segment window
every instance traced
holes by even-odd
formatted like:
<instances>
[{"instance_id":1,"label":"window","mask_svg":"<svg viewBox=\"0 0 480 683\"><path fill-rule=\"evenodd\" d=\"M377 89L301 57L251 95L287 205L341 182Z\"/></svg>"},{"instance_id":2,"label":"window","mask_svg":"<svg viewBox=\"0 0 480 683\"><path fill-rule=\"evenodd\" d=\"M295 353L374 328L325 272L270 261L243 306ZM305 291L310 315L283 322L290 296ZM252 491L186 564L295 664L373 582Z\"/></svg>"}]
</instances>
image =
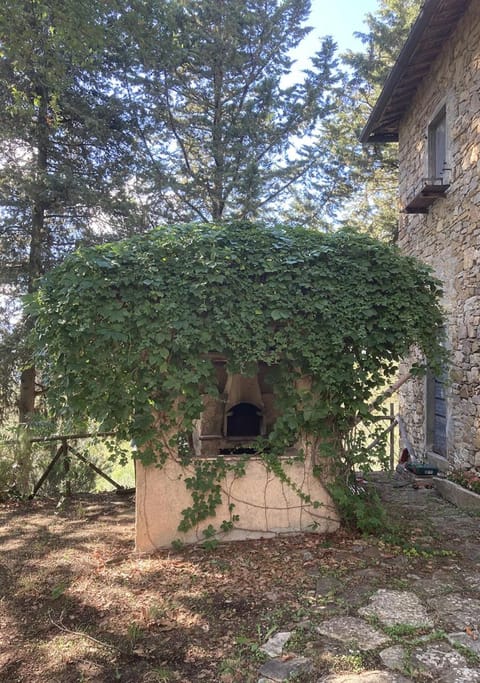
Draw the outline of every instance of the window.
<instances>
[{"instance_id":1,"label":"window","mask_svg":"<svg viewBox=\"0 0 480 683\"><path fill-rule=\"evenodd\" d=\"M428 128L428 170L429 178L434 179L443 179L447 165L446 161L447 149L446 110L444 106L430 124Z\"/></svg>"},{"instance_id":2,"label":"window","mask_svg":"<svg viewBox=\"0 0 480 683\"><path fill-rule=\"evenodd\" d=\"M449 186L449 177L447 163L447 138L446 109L444 105L434 117L428 127L427 140L427 169L426 167L427 177L418 180L405 206L405 212L415 214L428 213L429 208L438 198L445 197Z\"/></svg>"}]
</instances>

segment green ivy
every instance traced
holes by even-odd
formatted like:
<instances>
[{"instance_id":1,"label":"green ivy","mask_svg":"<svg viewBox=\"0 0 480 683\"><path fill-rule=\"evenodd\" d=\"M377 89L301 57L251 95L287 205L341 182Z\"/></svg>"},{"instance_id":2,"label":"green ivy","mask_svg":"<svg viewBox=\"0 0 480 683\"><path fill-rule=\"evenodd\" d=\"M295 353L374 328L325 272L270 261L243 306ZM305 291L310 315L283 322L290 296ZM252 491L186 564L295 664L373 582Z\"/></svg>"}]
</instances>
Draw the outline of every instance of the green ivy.
<instances>
[{"instance_id":1,"label":"green ivy","mask_svg":"<svg viewBox=\"0 0 480 683\"><path fill-rule=\"evenodd\" d=\"M225 356L229 372L252 374L260 361L268 365L280 415L267 439L259 445L268 467L280 477L286 477L278 456L306 433L328 445L331 459L342 471L344 490L349 490L345 473L362 461L346 437L358 420L371 418L368 406L374 391L396 372L397 363L415 344L432 366L438 368L445 358L441 343L442 317L439 286L425 266L399 252L396 248L346 229L329 235L305 228L233 222L218 224L190 224L163 226L149 233L99 247L79 250L46 276L29 307L36 319L35 338L38 365L42 368L52 410L62 418L96 419L102 430L116 430L121 437L134 439L143 462L160 464L176 449L185 464L189 462L187 435L202 412L202 394L217 395L213 365L208 355L214 352ZM192 509L184 512L181 525L184 529L212 515L221 498L220 482L227 466L221 459L209 464L194 463L194 475L185 481L193 496ZM311 378L305 388L299 380Z\"/></svg>"}]
</instances>

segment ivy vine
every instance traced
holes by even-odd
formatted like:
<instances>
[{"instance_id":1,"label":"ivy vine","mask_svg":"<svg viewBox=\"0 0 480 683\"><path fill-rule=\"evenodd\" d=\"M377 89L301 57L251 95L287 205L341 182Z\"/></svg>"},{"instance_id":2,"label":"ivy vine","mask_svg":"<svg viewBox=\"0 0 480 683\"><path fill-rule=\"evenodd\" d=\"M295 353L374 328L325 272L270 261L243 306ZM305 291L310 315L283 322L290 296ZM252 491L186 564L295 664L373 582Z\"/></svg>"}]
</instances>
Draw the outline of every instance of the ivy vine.
<instances>
[{"instance_id":1,"label":"ivy vine","mask_svg":"<svg viewBox=\"0 0 480 683\"><path fill-rule=\"evenodd\" d=\"M45 277L28 310L36 319L34 340L52 411L63 419L96 420L101 430L116 430L121 437L134 439L139 447L138 456L148 465L170 455L201 414L203 394L217 395L213 365L208 356L215 351L226 358L228 372L254 374L259 362L267 363L280 415L265 443L258 445L269 467L282 477L279 455L304 434L330 446L329 456L343 474L353 465L345 447L345 437L360 418L371 418L369 404L374 391L396 372L397 363L415 345L431 365L439 367L445 358L441 344L442 316L439 285L426 266L400 253L397 248L347 229L327 235L307 228L239 222L216 224L186 224L160 227L145 235L75 252ZM219 482L227 465L195 463L195 475L185 481L193 497L192 508L185 512L180 526L185 529L213 515L221 497Z\"/></svg>"}]
</instances>

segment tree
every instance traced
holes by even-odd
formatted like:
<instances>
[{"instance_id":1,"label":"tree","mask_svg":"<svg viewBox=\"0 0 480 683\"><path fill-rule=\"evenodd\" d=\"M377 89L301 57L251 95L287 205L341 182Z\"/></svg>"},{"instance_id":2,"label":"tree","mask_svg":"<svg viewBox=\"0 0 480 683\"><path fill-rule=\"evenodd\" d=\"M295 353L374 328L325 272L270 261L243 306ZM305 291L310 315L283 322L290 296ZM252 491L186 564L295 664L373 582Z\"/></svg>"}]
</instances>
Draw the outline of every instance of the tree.
<instances>
[{"instance_id":1,"label":"tree","mask_svg":"<svg viewBox=\"0 0 480 683\"><path fill-rule=\"evenodd\" d=\"M24 292L33 292L41 276L67 252L80 242L98 240L105 227L111 236L112 215L115 220L115 234L130 233L132 204L126 191L131 166L133 138L120 92L115 91L110 77L111 69L108 59L108 42L112 37L108 30L109 13L104 3L97 0L5 0L0 10L0 137L2 152L0 163L0 212L1 222L0 283L3 307ZM2 330L3 360L7 359L3 395L12 398L10 387L19 372L18 359L23 359L19 405L20 423L28 423L34 411L37 390L34 365L29 360L25 340L30 324L28 318L21 322L18 307L13 304L13 322Z\"/></svg>"},{"instance_id":2,"label":"tree","mask_svg":"<svg viewBox=\"0 0 480 683\"><path fill-rule=\"evenodd\" d=\"M348 230L327 234L304 228L272 227L244 222L166 226L143 236L77 252L47 275L32 305L36 320L37 353L54 411L81 420L95 418L105 430L115 429L120 437L135 438L141 459L161 465L165 457L179 457L179 444L201 414L203 392L218 397L214 366L209 357L213 351L226 358L229 372L250 374L260 361L268 365L278 416L266 444L261 439L256 445L274 473L282 471L277 457L306 434L328 454L346 489L357 454L343 447L358 418L372 419L369 403L379 386L396 372L397 362L415 343L432 365L444 357L439 334L443 324L438 286L425 266L388 245ZM218 471L225 471L225 458L220 458ZM309 378L308 391L302 389L305 378Z\"/></svg>"},{"instance_id":3,"label":"tree","mask_svg":"<svg viewBox=\"0 0 480 683\"><path fill-rule=\"evenodd\" d=\"M204 0L200 2L133 3L121 19L130 38L130 47L125 50L124 85L137 116L138 133L143 143L147 172L143 174L144 192L150 199L152 210L162 221L255 216L273 209L284 199L286 190L299 183L314 164L321 168L322 159L308 138L323 119L333 115L329 93L337 78L332 41L326 40L301 82L287 87L284 81L292 66L290 53L309 31L304 25L309 13L310 0Z\"/></svg>"},{"instance_id":4,"label":"tree","mask_svg":"<svg viewBox=\"0 0 480 683\"><path fill-rule=\"evenodd\" d=\"M421 6L421 0L379 0L379 7L375 13L366 15L367 31L355 33L364 44L364 50L356 52L350 51L340 57L343 70L343 85L337 88L334 104L336 115L326 121L316 142L324 155L326 148L332 161L331 170L336 177L336 192L330 196L331 210L334 219L329 221L329 225L348 224L387 239L395 238L398 215L397 198L398 178L397 145L360 145L359 137L384 83L406 39L411 26ZM300 192L295 206L298 216L302 216L307 223L325 224L325 214L316 197L316 187L323 182L323 169L319 176L313 167L309 181Z\"/></svg>"}]
</instances>

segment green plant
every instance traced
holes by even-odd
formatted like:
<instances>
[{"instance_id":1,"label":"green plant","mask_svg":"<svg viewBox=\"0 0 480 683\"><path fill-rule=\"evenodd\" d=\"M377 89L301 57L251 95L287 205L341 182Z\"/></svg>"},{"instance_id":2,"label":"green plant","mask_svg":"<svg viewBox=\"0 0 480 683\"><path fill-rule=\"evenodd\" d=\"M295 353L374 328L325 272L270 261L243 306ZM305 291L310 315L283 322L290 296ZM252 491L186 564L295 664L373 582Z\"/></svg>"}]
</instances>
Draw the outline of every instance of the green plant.
<instances>
[{"instance_id":1,"label":"green plant","mask_svg":"<svg viewBox=\"0 0 480 683\"><path fill-rule=\"evenodd\" d=\"M133 649L141 636L142 630L140 626L137 623L133 622L128 625L127 632L127 638L130 649Z\"/></svg>"},{"instance_id":2,"label":"green plant","mask_svg":"<svg viewBox=\"0 0 480 683\"><path fill-rule=\"evenodd\" d=\"M418 636L423 635L430 631L430 629L423 627L413 626L409 624L397 624L390 626L384 626L383 628L384 632L392 638L400 638L414 636Z\"/></svg>"},{"instance_id":3,"label":"green plant","mask_svg":"<svg viewBox=\"0 0 480 683\"><path fill-rule=\"evenodd\" d=\"M456 552L451 550L431 548L424 548L415 544L410 544L402 548L402 552L405 556L413 558L426 558L424 559L435 557L455 557L459 554Z\"/></svg>"},{"instance_id":4,"label":"green plant","mask_svg":"<svg viewBox=\"0 0 480 683\"><path fill-rule=\"evenodd\" d=\"M221 482L227 472L243 476L246 462L221 459L206 462L192 459L186 436L202 412L204 395L219 397L211 351L224 355L229 373L255 374L260 361L268 367L268 380L274 392L278 417L269 434L254 445L270 471L298 494L305 503L319 506L290 481L279 458L292 443L304 443L299 459L309 453L322 477L331 483L331 492L348 523L357 525L365 532L378 531L383 525L378 498L355 487L353 477L356 468L368 470L372 458L358 423L374 420L370 402L377 388L396 372L396 363L415 343L434 367L442 364L440 289L427 268L388 245L348 230L327 234L304 228L259 225L246 222L165 226L141 236L95 248L79 250L45 278L29 309L36 318L35 340L52 410L61 415L96 419L104 430L115 429L120 436L135 438L138 459L161 467L169 457L192 469L184 479L193 503L183 511L179 529L185 532L213 515L222 500ZM225 523L227 530L235 520L233 513Z\"/></svg>"},{"instance_id":5,"label":"green plant","mask_svg":"<svg viewBox=\"0 0 480 683\"><path fill-rule=\"evenodd\" d=\"M205 540L202 543L202 548L208 551L212 551L216 549L218 545L218 540L219 539L215 538L217 532L215 528L210 524L207 528L202 531L202 536L203 534Z\"/></svg>"},{"instance_id":6,"label":"green plant","mask_svg":"<svg viewBox=\"0 0 480 683\"><path fill-rule=\"evenodd\" d=\"M171 681L178 680L178 676L175 672L168 668L164 667L155 667L144 677L143 681L146 683L168 683Z\"/></svg>"},{"instance_id":7,"label":"green plant","mask_svg":"<svg viewBox=\"0 0 480 683\"><path fill-rule=\"evenodd\" d=\"M480 494L480 473L475 470L456 470L448 474L448 479L453 482L458 484L463 487L475 493Z\"/></svg>"},{"instance_id":8,"label":"green plant","mask_svg":"<svg viewBox=\"0 0 480 683\"><path fill-rule=\"evenodd\" d=\"M480 656L475 652L467 646L460 643L451 642L450 644L461 654L467 659L469 666L473 666L478 667L480 664Z\"/></svg>"},{"instance_id":9,"label":"green plant","mask_svg":"<svg viewBox=\"0 0 480 683\"><path fill-rule=\"evenodd\" d=\"M68 581L62 581L57 584L51 589L51 598L52 600L56 600L60 598L70 586L70 582Z\"/></svg>"},{"instance_id":10,"label":"green plant","mask_svg":"<svg viewBox=\"0 0 480 683\"><path fill-rule=\"evenodd\" d=\"M244 636L238 636L235 641L237 646L238 646L241 654L243 655L247 654L250 660L260 663L264 661L268 657L261 649L261 644L258 642L248 637Z\"/></svg>"}]
</instances>

